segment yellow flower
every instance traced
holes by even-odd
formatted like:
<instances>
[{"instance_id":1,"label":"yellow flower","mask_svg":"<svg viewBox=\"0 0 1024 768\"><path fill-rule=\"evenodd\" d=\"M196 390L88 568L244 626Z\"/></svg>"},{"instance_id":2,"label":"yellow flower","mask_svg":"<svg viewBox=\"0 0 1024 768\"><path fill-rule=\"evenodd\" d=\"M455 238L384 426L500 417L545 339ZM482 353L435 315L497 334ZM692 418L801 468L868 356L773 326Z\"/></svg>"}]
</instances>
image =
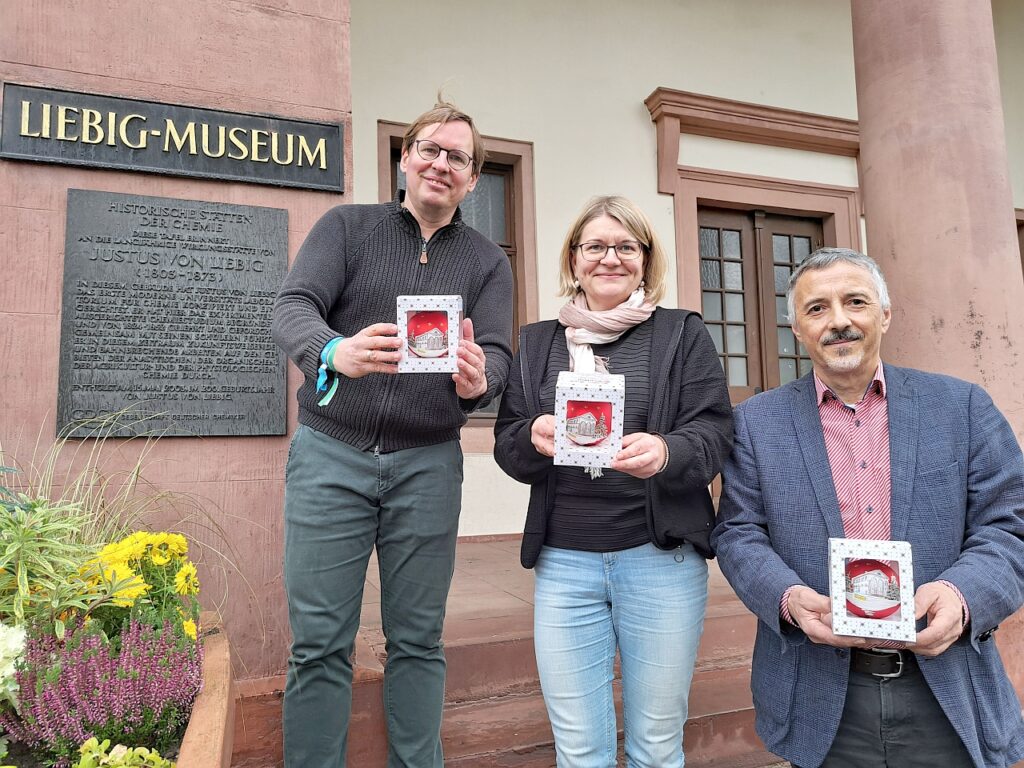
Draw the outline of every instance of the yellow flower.
<instances>
[{"instance_id":1,"label":"yellow flower","mask_svg":"<svg viewBox=\"0 0 1024 768\"><path fill-rule=\"evenodd\" d=\"M161 566L167 565L170 561L170 556L165 552L167 551L157 548L155 548L150 551L150 557L154 565Z\"/></svg>"},{"instance_id":2,"label":"yellow flower","mask_svg":"<svg viewBox=\"0 0 1024 768\"><path fill-rule=\"evenodd\" d=\"M174 533L167 533L165 541L166 545L170 553L180 557L186 555L188 551L188 544L186 539L183 535Z\"/></svg>"},{"instance_id":3,"label":"yellow flower","mask_svg":"<svg viewBox=\"0 0 1024 768\"><path fill-rule=\"evenodd\" d=\"M164 532L149 534L149 554L153 563L158 566L167 565L173 558L184 556L187 552L188 546L185 537L179 534L172 534Z\"/></svg>"},{"instance_id":4,"label":"yellow flower","mask_svg":"<svg viewBox=\"0 0 1024 768\"><path fill-rule=\"evenodd\" d=\"M195 621L189 619L184 621L183 622L183 629L185 633L191 640L195 641L197 638L197 629Z\"/></svg>"},{"instance_id":5,"label":"yellow flower","mask_svg":"<svg viewBox=\"0 0 1024 768\"><path fill-rule=\"evenodd\" d=\"M178 594L185 595L193 595L198 594L199 588L199 583L196 568L194 564L186 560L177 572L175 576L175 590Z\"/></svg>"},{"instance_id":6,"label":"yellow flower","mask_svg":"<svg viewBox=\"0 0 1024 768\"><path fill-rule=\"evenodd\" d=\"M171 558L169 550L166 544L167 533L154 533L149 535L148 540L148 553L151 560L156 566L163 566L169 563Z\"/></svg>"},{"instance_id":7,"label":"yellow flower","mask_svg":"<svg viewBox=\"0 0 1024 768\"><path fill-rule=\"evenodd\" d=\"M150 590L150 586L137 573L124 563L112 565L104 569L104 578L107 583L119 586L113 596L113 603L120 607L130 607L140 597Z\"/></svg>"},{"instance_id":8,"label":"yellow flower","mask_svg":"<svg viewBox=\"0 0 1024 768\"><path fill-rule=\"evenodd\" d=\"M137 532L115 543L106 545L99 553L95 559L108 566L120 563L127 563L141 560L145 553L147 544L147 533Z\"/></svg>"}]
</instances>

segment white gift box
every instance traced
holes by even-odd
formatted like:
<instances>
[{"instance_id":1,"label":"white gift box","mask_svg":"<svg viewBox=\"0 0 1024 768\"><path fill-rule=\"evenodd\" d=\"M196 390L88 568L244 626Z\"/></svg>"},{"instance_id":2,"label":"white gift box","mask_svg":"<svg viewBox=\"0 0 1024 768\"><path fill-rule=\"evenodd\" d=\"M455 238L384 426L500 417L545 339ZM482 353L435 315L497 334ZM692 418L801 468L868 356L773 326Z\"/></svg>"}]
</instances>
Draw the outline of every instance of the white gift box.
<instances>
[{"instance_id":1,"label":"white gift box","mask_svg":"<svg viewBox=\"0 0 1024 768\"><path fill-rule=\"evenodd\" d=\"M397 322L402 355L397 367L400 373L457 373L457 353L461 332L463 304L461 295L431 295L411 296L397 296Z\"/></svg>"},{"instance_id":2,"label":"white gift box","mask_svg":"<svg viewBox=\"0 0 1024 768\"><path fill-rule=\"evenodd\" d=\"M554 465L607 468L621 448L624 405L625 377L621 375L598 373L580 373L563 371L559 373L556 386L555 412Z\"/></svg>"},{"instance_id":3,"label":"white gift box","mask_svg":"<svg viewBox=\"0 0 1024 768\"><path fill-rule=\"evenodd\" d=\"M905 541L871 540L840 538L829 538L830 595L832 604L832 627L835 634L912 642L916 641L916 628L911 544Z\"/></svg>"}]
</instances>

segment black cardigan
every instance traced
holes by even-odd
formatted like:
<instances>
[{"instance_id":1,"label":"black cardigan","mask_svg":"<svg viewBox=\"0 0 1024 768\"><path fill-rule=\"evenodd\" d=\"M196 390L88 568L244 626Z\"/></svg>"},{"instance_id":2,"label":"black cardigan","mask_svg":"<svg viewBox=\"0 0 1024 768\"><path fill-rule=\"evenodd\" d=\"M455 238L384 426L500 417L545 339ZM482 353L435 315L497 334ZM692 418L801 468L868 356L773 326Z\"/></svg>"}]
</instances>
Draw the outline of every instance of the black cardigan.
<instances>
[{"instance_id":1,"label":"black cardigan","mask_svg":"<svg viewBox=\"0 0 1024 768\"><path fill-rule=\"evenodd\" d=\"M645 481L647 492L647 521L652 543L667 550L689 541L704 557L712 557L709 539L714 520L714 511L708 487L731 449L733 434L732 412L725 377L715 347L699 315L691 312L658 308L647 322L654 323L651 353L652 369L647 432L663 436L669 448L669 463L666 470ZM521 552L522 566L532 568L545 541L547 520L554 496L553 460L538 453L531 443L531 425L542 412L537 398L558 323L552 319L521 328L519 344L495 426L495 458L502 469L514 479L532 485Z\"/></svg>"}]
</instances>

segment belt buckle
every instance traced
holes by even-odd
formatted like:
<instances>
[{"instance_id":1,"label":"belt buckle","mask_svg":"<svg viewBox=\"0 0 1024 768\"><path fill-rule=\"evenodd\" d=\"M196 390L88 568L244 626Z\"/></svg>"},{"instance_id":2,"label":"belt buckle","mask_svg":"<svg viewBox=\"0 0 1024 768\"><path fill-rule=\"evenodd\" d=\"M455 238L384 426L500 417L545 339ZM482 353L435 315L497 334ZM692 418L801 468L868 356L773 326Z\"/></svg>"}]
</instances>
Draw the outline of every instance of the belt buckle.
<instances>
[{"instance_id":1,"label":"belt buckle","mask_svg":"<svg viewBox=\"0 0 1024 768\"><path fill-rule=\"evenodd\" d=\"M897 649L872 648L869 652L896 656L897 666L896 671L892 673L871 673L874 677L886 679L898 678L903 674L904 668L904 661L902 651Z\"/></svg>"}]
</instances>

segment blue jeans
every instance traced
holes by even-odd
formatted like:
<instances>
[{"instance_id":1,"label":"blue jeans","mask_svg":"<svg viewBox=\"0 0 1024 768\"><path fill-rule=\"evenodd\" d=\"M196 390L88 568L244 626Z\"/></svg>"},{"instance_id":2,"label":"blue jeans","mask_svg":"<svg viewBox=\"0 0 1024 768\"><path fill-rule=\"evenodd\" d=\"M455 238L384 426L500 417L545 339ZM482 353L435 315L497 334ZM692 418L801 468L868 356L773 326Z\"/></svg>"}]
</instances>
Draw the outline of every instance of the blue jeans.
<instances>
[{"instance_id":1,"label":"blue jeans","mask_svg":"<svg viewBox=\"0 0 1024 768\"><path fill-rule=\"evenodd\" d=\"M381 582L381 605L387 655L384 676L384 705L388 730L388 768L443 768L440 732L446 666L441 641L445 605L453 571L463 473L461 449L457 441L379 455L359 450L300 424L293 438L286 473L284 576L293 639L284 701L284 755L287 768L340 768L344 766L351 706L352 656L359 621L363 588L369 556L377 548Z\"/></svg>"},{"instance_id":2,"label":"blue jeans","mask_svg":"<svg viewBox=\"0 0 1024 768\"><path fill-rule=\"evenodd\" d=\"M612 685L616 647L620 654L624 717L625 750L628 768L678 768L684 765L682 743L689 689L702 628L707 597L707 562L688 545L667 552L648 544L619 552L597 553L543 547L535 571L535 647L543 694L554 733L558 768L615 768L617 734Z\"/></svg>"}]
</instances>

